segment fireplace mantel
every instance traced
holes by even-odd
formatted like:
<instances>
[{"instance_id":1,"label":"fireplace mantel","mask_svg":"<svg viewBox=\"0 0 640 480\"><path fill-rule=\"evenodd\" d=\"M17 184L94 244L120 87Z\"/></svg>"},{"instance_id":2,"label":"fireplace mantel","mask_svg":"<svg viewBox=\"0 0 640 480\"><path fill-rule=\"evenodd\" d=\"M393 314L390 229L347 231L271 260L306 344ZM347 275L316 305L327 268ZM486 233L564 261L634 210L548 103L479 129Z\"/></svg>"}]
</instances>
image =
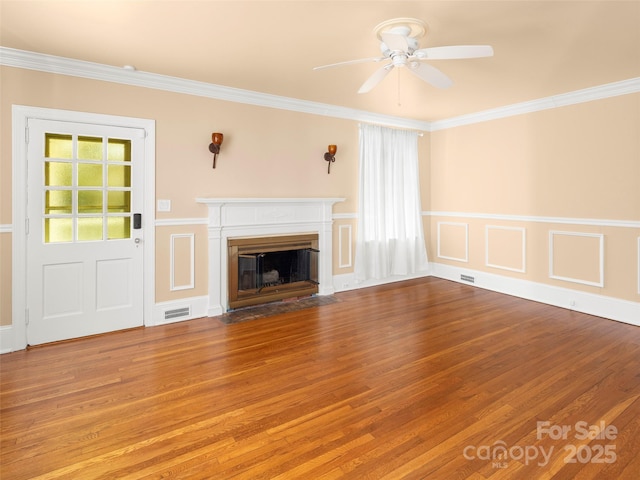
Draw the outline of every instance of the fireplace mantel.
<instances>
[{"instance_id":1,"label":"fireplace mantel","mask_svg":"<svg viewBox=\"0 0 640 480\"><path fill-rule=\"evenodd\" d=\"M345 198L225 198L205 197L196 198L196 202L204 204L208 207L209 293L209 304L207 315L212 316L221 315L228 310L227 242L229 238L251 236L264 236L309 233L317 233L319 242L319 295L334 294L332 266L332 208L335 203L342 202Z\"/></svg>"}]
</instances>

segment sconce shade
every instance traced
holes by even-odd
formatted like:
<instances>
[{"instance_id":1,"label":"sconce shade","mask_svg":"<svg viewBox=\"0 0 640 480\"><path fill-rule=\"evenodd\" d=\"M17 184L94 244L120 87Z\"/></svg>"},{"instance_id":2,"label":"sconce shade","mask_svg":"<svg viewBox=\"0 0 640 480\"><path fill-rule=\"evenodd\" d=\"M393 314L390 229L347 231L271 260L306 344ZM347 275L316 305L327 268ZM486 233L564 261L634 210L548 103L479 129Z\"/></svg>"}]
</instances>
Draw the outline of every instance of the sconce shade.
<instances>
[{"instance_id":1,"label":"sconce shade","mask_svg":"<svg viewBox=\"0 0 640 480\"><path fill-rule=\"evenodd\" d=\"M223 134L221 133L212 133L212 144L220 146L223 141Z\"/></svg>"},{"instance_id":2,"label":"sconce shade","mask_svg":"<svg viewBox=\"0 0 640 480\"><path fill-rule=\"evenodd\" d=\"M327 173L330 173L330 169L331 163L335 162L335 154L337 150L337 146L335 145L328 145L328 150L324 155L324 160L328 162L328 168Z\"/></svg>"},{"instance_id":3,"label":"sconce shade","mask_svg":"<svg viewBox=\"0 0 640 480\"><path fill-rule=\"evenodd\" d=\"M215 170L217 157L220 151L220 146L223 141L223 133L212 133L212 142L209 146L209 150L213 155L213 167Z\"/></svg>"}]
</instances>

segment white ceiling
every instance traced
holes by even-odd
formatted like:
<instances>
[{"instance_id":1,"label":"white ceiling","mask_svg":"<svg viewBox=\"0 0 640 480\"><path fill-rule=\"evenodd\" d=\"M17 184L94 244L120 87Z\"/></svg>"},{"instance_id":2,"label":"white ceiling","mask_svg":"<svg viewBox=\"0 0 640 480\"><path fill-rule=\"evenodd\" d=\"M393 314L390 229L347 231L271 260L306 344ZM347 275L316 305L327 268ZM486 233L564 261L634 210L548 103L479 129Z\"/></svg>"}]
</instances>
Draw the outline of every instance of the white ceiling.
<instances>
[{"instance_id":1,"label":"white ceiling","mask_svg":"<svg viewBox=\"0 0 640 480\"><path fill-rule=\"evenodd\" d=\"M423 121L435 121L619 81L640 77L640 0L572 1L537 0L415 1L317 1L112 0L57 1L0 0L0 42L2 46L116 66L133 65L139 70L209 83ZM368 94L357 94L358 87L382 64L372 62L316 71L312 67L341 61L379 56L378 43L372 29L381 22L396 17L415 17L428 23L429 34L420 41L420 47L465 44L490 44L495 50L494 58L432 61L455 82L450 89L440 90L421 81L402 68L396 69L377 87Z\"/></svg>"}]
</instances>

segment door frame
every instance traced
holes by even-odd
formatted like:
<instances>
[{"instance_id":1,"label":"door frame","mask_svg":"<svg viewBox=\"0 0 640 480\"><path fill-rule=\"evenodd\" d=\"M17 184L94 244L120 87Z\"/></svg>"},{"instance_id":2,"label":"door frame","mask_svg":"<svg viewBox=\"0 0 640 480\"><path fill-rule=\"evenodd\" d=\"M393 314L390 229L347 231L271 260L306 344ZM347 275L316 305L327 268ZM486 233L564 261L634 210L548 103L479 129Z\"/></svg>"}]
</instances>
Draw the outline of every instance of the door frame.
<instances>
[{"instance_id":1,"label":"door frame","mask_svg":"<svg viewBox=\"0 0 640 480\"><path fill-rule=\"evenodd\" d=\"M26 273L27 261L26 243L27 237L27 155L28 123L29 119L36 119L82 123L143 129L145 133L144 140L143 197L143 240L144 244L143 261L143 325L148 326L153 325L153 312L155 299L155 120L100 114L17 105L12 105L12 223L13 227L12 242L12 312L13 350L21 350L27 347L26 317L27 301L27 277Z\"/></svg>"}]
</instances>

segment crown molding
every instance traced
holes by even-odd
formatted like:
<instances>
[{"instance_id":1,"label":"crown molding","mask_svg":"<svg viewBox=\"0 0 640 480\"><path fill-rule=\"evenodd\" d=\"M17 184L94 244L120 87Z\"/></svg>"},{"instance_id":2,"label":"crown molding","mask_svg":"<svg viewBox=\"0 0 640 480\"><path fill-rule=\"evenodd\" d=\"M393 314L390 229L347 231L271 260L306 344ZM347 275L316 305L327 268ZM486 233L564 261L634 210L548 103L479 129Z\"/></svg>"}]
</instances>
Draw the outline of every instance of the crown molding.
<instances>
[{"instance_id":1,"label":"crown molding","mask_svg":"<svg viewBox=\"0 0 640 480\"><path fill-rule=\"evenodd\" d=\"M607 84L525 102L510 105L443 120L431 122L431 131L435 131L460 126L529 113L565 106L634 93L640 92L640 77Z\"/></svg>"},{"instance_id":2,"label":"crown molding","mask_svg":"<svg viewBox=\"0 0 640 480\"><path fill-rule=\"evenodd\" d=\"M84 78L166 91L227 101L344 119L380 124L407 129L428 131L431 123L342 107L334 105L302 100L202 82L141 71L128 70L124 68L4 47L0 47L0 65Z\"/></svg>"},{"instance_id":3,"label":"crown molding","mask_svg":"<svg viewBox=\"0 0 640 480\"><path fill-rule=\"evenodd\" d=\"M431 122L420 121L399 117L385 115L328 104L308 101L258 92L146 72L128 70L124 68L21 50L0 46L0 65L84 78L166 91L239 103L370 123L422 131L434 131L554 108L627 94L640 92L640 77L506 106L442 120Z\"/></svg>"}]
</instances>

